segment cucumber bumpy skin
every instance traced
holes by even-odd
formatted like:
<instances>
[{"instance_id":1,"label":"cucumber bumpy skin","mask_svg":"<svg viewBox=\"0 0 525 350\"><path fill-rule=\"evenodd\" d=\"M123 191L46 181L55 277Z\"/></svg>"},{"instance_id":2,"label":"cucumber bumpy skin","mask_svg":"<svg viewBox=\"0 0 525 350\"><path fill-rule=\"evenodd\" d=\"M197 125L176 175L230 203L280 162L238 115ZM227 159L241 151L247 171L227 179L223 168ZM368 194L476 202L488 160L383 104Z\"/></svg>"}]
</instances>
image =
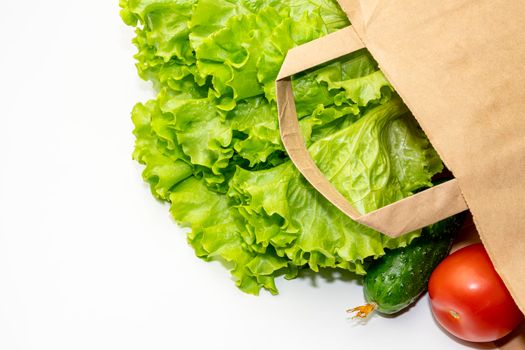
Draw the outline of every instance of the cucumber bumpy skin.
<instances>
[{"instance_id":1,"label":"cucumber bumpy skin","mask_svg":"<svg viewBox=\"0 0 525 350\"><path fill-rule=\"evenodd\" d=\"M402 310L411 304L423 293L427 290L428 281L432 272L437 266L448 254L456 234L462 226L465 217L464 212L436 223L423 229L422 235L405 247L388 251L385 255L371 263L364 278L364 292L367 302L378 312L386 314L393 314Z\"/></svg>"}]
</instances>

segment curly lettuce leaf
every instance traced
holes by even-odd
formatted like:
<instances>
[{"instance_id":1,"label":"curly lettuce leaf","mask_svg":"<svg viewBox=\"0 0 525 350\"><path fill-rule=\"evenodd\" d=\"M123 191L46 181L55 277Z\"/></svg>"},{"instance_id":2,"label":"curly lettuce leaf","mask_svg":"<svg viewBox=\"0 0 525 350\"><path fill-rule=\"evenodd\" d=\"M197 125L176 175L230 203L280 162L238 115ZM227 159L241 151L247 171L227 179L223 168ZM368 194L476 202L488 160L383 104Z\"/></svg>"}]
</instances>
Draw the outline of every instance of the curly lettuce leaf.
<instances>
[{"instance_id":1,"label":"curly lettuce leaf","mask_svg":"<svg viewBox=\"0 0 525 350\"><path fill-rule=\"evenodd\" d=\"M228 164L230 159L233 155L233 150L230 145L232 140L232 130L230 126L221 119L216 109L208 99L204 98L202 99L191 99L179 101L175 99L176 103L169 103L174 100L160 100L162 110L166 116L163 120L163 125L166 132L171 133L176 139L183 151L189 158L192 164L210 169L213 174L220 176L222 171ZM175 142L173 137L171 141Z\"/></svg>"},{"instance_id":2,"label":"curly lettuce leaf","mask_svg":"<svg viewBox=\"0 0 525 350\"><path fill-rule=\"evenodd\" d=\"M136 23L138 20L143 26L145 35L144 36L146 42L155 49L155 54L166 62L175 57L185 62L190 62L194 61L192 50L190 46L189 37L190 30L188 24L192 15L192 9L197 0L133 0L120 2L122 8L121 13L127 23Z\"/></svg>"},{"instance_id":3,"label":"curly lettuce leaf","mask_svg":"<svg viewBox=\"0 0 525 350\"><path fill-rule=\"evenodd\" d=\"M243 219L234 208L230 205L226 196L211 191L200 181L191 177L174 188L170 196L171 206L170 210L174 218L182 225L191 225L192 231L188 237L188 241L194 248L198 256L205 259L212 259L221 261L231 268L231 272L237 284L243 291L257 295L262 287L275 294L277 290L275 286L275 276L288 272L289 261L270 253L259 253L252 251L242 238L243 226Z\"/></svg>"},{"instance_id":4,"label":"curly lettuce leaf","mask_svg":"<svg viewBox=\"0 0 525 350\"><path fill-rule=\"evenodd\" d=\"M431 186L431 177L441 170L437 155L415 123L406 108L397 97L384 104L369 110L361 119L336 133L310 144L309 151L320 168L339 191L362 213L368 212L410 195L423 186ZM281 229L294 239L281 245L274 239L280 232L267 236L265 241L258 237L261 243L273 245L278 252L283 252L296 265L300 266L308 263L309 267L315 270L319 267L337 267L343 261L347 268L363 274L362 260L367 257L383 255L385 247L395 247L407 245L419 232L408 234L396 239L392 239L358 224L347 217L325 199L303 179L291 163L287 163L261 172L238 169L230 185L229 196L235 199L239 206L245 208L245 216L256 214L271 220L277 214L281 219ZM412 170L410 179L403 174L406 169ZM403 140L403 153L399 152L399 140Z\"/></svg>"},{"instance_id":5,"label":"curly lettuce leaf","mask_svg":"<svg viewBox=\"0 0 525 350\"><path fill-rule=\"evenodd\" d=\"M163 119L163 114L155 100L151 100L145 104L137 104L134 108L132 114L132 119L135 125L134 134L136 136L135 149L133 156L134 159L145 165L143 176L144 180L150 184L153 195L162 200L168 199L171 188L180 182L193 175L193 168L190 162L186 158L179 144L171 142L172 135L163 135L162 131L159 131L155 121Z\"/></svg>"},{"instance_id":6,"label":"curly lettuce leaf","mask_svg":"<svg viewBox=\"0 0 525 350\"><path fill-rule=\"evenodd\" d=\"M340 212L309 185L293 166L285 152L280 139L276 109L274 81L288 50L348 25L348 19L334 0L120 0L121 16L126 23L136 28L137 70L142 78L153 82L158 94L156 99L135 106L132 115L136 140L133 157L145 166L143 176L155 197L171 203L171 213L180 224L192 227L187 239L202 259L222 261L230 270L239 288L256 295L262 288L276 294L275 280L278 276L295 277L299 268L336 267L363 273L363 259L382 255L385 249L406 245L418 232L392 239L354 222ZM362 211L368 211L409 195L420 187L430 186L430 178L443 167L439 159L417 125L397 98L371 56L363 50L297 75L292 79L301 129L313 158L338 189Z\"/></svg>"}]
</instances>

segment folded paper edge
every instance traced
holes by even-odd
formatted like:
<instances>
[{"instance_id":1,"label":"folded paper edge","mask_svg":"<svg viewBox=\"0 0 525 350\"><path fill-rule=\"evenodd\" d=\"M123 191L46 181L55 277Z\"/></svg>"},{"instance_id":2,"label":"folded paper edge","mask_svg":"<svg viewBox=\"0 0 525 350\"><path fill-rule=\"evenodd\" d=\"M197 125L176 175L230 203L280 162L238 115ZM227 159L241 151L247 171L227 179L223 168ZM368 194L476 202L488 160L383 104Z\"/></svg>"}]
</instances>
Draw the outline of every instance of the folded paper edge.
<instances>
[{"instance_id":1,"label":"folded paper edge","mask_svg":"<svg viewBox=\"0 0 525 350\"><path fill-rule=\"evenodd\" d=\"M371 227L392 237L397 237L409 232L419 229L469 209L463 197L457 180L453 179L442 184L433 187L359 217L357 221L363 224Z\"/></svg>"},{"instance_id":2,"label":"folded paper edge","mask_svg":"<svg viewBox=\"0 0 525 350\"><path fill-rule=\"evenodd\" d=\"M276 89L280 135L284 146L291 160L297 168L315 189L321 193L327 200L352 219L387 235L391 237L397 237L409 232L419 229L468 209L458 184L455 179L429 189L364 215L360 214L352 205L324 176L309 154L300 131L290 76L329 61L342 57L365 47L355 30L350 26L321 38L295 48L289 51L284 61L276 81Z\"/></svg>"},{"instance_id":3,"label":"folded paper edge","mask_svg":"<svg viewBox=\"0 0 525 350\"><path fill-rule=\"evenodd\" d=\"M278 81L321 64L341 57L365 47L363 43L359 38L353 28L349 26L332 33L325 36L289 50L282 65L276 80Z\"/></svg>"}]
</instances>

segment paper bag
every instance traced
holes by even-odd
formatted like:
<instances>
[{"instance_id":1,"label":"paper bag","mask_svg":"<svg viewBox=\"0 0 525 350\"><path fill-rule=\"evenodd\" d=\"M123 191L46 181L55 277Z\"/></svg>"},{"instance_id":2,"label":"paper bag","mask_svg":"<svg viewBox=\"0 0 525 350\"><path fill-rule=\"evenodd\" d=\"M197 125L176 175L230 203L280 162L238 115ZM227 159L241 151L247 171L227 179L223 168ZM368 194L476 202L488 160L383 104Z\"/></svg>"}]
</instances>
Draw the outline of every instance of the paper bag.
<instances>
[{"instance_id":1,"label":"paper bag","mask_svg":"<svg viewBox=\"0 0 525 350\"><path fill-rule=\"evenodd\" d=\"M470 208L475 225L496 269L521 310L525 310L525 122L525 1L489 0L396 0L338 0L353 25L290 51L278 76L277 91L281 137L291 159L309 182L331 202L353 219L391 236L396 236L427 225ZM322 63L345 55L364 47L368 49L384 73L416 118L455 179L363 216L328 182L310 157L298 128L290 76Z\"/></svg>"}]
</instances>

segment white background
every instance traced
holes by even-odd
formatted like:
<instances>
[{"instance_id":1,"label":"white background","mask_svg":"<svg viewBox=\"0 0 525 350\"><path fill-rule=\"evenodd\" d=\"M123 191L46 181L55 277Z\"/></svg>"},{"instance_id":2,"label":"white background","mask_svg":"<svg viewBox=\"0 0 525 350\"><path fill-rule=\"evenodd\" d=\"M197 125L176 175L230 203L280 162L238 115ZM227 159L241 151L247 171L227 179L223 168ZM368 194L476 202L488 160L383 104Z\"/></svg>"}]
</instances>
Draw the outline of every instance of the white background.
<instances>
[{"instance_id":1,"label":"white background","mask_svg":"<svg viewBox=\"0 0 525 350\"><path fill-rule=\"evenodd\" d=\"M409 311L395 318L374 317L365 326L354 324L347 319L345 308L363 303L362 287L348 276L331 281L327 275L304 277L293 281L277 280L281 294L275 297L265 293L258 297L243 294L234 285L228 272L217 263L206 263L196 258L185 240L184 233L171 219L166 206L154 200L140 176L141 167L131 160L133 141L130 111L134 103L151 98L150 85L138 79L133 62L132 30L121 23L116 0L76 1L26 1L2 1L0 20L0 350L31 349L127 349L266 349L472 349L447 336L434 323L425 297Z\"/></svg>"}]
</instances>

